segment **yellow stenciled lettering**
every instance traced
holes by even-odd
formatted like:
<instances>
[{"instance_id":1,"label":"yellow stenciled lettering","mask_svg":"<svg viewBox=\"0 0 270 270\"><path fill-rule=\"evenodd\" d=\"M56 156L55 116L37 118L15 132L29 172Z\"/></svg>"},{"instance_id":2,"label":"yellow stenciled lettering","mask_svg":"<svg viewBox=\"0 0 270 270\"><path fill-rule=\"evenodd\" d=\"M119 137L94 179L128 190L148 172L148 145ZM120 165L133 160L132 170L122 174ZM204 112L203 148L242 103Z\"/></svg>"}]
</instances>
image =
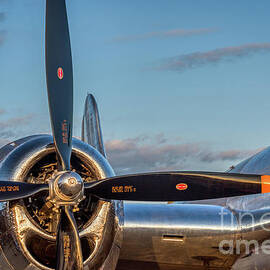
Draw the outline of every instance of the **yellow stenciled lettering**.
<instances>
[{"instance_id":1,"label":"yellow stenciled lettering","mask_svg":"<svg viewBox=\"0 0 270 270\"><path fill-rule=\"evenodd\" d=\"M128 193L132 193L133 191L133 186L125 186L125 192Z\"/></svg>"},{"instance_id":2,"label":"yellow stenciled lettering","mask_svg":"<svg viewBox=\"0 0 270 270\"><path fill-rule=\"evenodd\" d=\"M113 186L112 189L112 193L123 193L124 191L124 187L122 186Z\"/></svg>"},{"instance_id":3,"label":"yellow stenciled lettering","mask_svg":"<svg viewBox=\"0 0 270 270\"><path fill-rule=\"evenodd\" d=\"M0 192L6 192L7 191L5 186L1 186L3 187L0 187Z\"/></svg>"},{"instance_id":4,"label":"yellow stenciled lettering","mask_svg":"<svg viewBox=\"0 0 270 270\"><path fill-rule=\"evenodd\" d=\"M112 193L132 193L136 192L136 188L135 188L132 186L112 186Z\"/></svg>"},{"instance_id":5,"label":"yellow stenciled lettering","mask_svg":"<svg viewBox=\"0 0 270 270\"><path fill-rule=\"evenodd\" d=\"M69 260L71 256L71 250L70 241L70 237L68 235L64 235L64 257L65 261L69 261Z\"/></svg>"},{"instance_id":6,"label":"yellow stenciled lettering","mask_svg":"<svg viewBox=\"0 0 270 270\"><path fill-rule=\"evenodd\" d=\"M11 192L15 192L19 191L19 186L4 186L6 187L1 187L0 190L0 192L7 192L5 191Z\"/></svg>"}]
</instances>

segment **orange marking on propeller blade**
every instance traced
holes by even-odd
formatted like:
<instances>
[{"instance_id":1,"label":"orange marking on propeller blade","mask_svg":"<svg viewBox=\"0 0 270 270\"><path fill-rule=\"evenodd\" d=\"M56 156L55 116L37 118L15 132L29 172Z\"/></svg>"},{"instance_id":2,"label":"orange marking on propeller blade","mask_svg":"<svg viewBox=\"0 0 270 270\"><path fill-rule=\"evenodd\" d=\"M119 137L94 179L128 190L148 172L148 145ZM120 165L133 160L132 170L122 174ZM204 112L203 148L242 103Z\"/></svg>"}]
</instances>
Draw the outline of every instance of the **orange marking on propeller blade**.
<instances>
[{"instance_id":1,"label":"orange marking on propeller blade","mask_svg":"<svg viewBox=\"0 0 270 270\"><path fill-rule=\"evenodd\" d=\"M188 185L184 183L179 183L181 184L177 184L176 187L177 190L186 190L188 187Z\"/></svg>"},{"instance_id":2,"label":"orange marking on propeller blade","mask_svg":"<svg viewBox=\"0 0 270 270\"><path fill-rule=\"evenodd\" d=\"M57 71L57 75L60 80L62 80L64 76L64 73L62 68L60 66Z\"/></svg>"},{"instance_id":3,"label":"orange marking on propeller blade","mask_svg":"<svg viewBox=\"0 0 270 270\"><path fill-rule=\"evenodd\" d=\"M270 175L265 175L261 176L261 193L269 193L270 191Z\"/></svg>"}]
</instances>

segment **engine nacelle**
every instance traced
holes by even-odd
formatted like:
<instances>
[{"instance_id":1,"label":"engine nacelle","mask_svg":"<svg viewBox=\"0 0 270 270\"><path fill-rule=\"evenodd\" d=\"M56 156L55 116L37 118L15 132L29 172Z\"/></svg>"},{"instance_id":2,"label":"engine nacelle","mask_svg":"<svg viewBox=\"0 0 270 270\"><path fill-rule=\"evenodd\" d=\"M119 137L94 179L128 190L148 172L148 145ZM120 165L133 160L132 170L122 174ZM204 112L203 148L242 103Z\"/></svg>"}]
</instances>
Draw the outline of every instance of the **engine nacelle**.
<instances>
[{"instance_id":1,"label":"engine nacelle","mask_svg":"<svg viewBox=\"0 0 270 270\"><path fill-rule=\"evenodd\" d=\"M50 270L55 269L56 243L56 235L59 216L52 210L53 206L46 201L47 193L45 192L26 199L10 202L0 203L0 269L7 270ZM122 232L121 228L123 215L123 210L122 202L116 201L111 202L99 200L88 195L85 200L80 203L78 212L74 213L78 225L82 247L85 269L114 269L118 259L122 238ZM0 150L1 159L0 180L21 181L32 183L44 183L48 181L56 169L56 156L52 136L46 135L37 135L16 141L6 146ZM114 176L114 172L108 162L97 150L77 139L73 138L73 144L71 166L85 181L90 181Z\"/></svg>"}]
</instances>

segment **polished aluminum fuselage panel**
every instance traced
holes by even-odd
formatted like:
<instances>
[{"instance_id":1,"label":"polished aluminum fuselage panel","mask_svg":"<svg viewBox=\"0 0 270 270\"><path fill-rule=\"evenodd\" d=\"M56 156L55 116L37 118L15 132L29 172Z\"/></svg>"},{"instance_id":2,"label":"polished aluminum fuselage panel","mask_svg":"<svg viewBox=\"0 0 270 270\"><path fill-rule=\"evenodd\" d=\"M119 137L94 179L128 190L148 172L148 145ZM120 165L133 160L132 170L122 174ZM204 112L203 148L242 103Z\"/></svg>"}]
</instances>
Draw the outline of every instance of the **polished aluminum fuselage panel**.
<instances>
[{"instance_id":1,"label":"polished aluminum fuselage panel","mask_svg":"<svg viewBox=\"0 0 270 270\"><path fill-rule=\"evenodd\" d=\"M233 256L229 258L219 252L219 244L223 239L234 240L239 237L239 229L237 219L231 211L220 206L206 205L178 204L167 204L149 203L145 204L139 203L124 203L124 239L120 259L127 261L157 262L160 264L170 264L175 265L203 267L208 264L214 267L218 267L222 269L230 267L234 262L236 258ZM224 218L221 223L221 212L225 213Z\"/></svg>"},{"instance_id":2,"label":"polished aluminum fuselage panel","mask_svg":"<svg viewBox=\"0 0 270 270\"><path fill-rule=\"evenodd\" d=\"M245 160L239 164L229 170L229 172L234 173L254 174L262 174L269 175L270 173L270 147L268 147L251 157Z\"/></svg>"}]
</instances>

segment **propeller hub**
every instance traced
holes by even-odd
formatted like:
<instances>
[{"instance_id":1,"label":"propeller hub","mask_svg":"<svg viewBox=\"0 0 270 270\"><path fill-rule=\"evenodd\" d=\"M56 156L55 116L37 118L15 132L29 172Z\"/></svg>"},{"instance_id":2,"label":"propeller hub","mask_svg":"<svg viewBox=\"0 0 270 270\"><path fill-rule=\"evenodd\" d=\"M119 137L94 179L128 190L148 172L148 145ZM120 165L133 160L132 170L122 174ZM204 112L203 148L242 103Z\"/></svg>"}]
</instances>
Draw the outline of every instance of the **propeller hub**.
<instances>
[{"instance_id":1,"label":"propeller hub","mask_svg":"<svg viewBox=\"0 0 270 270\"><path fill-rule=\"evenodd\" d=\"M56 206L67 205L77 205L80 201L84 199L83 192L84 194L84 186L83 181L79 174L75 172L66 171L64 172L60 172L51 180L50 185L50 193L49 200L55 204Z\"/></svg>"},{"instance_id":2,"label":"propeller hub","mask_svg":"<svg viewBox=\"0 0 270 270\"><path fill-rule=\"evenodd\" d=\"M82 190L83 186L83 182L81 178L77 173L73 172L66 172L57 177L57 178L55 182L55 186L57 194L61 197L61 196L66 198L64 199L71 199L77 197L77 196Z\"/></svg>"}]
</instances>

